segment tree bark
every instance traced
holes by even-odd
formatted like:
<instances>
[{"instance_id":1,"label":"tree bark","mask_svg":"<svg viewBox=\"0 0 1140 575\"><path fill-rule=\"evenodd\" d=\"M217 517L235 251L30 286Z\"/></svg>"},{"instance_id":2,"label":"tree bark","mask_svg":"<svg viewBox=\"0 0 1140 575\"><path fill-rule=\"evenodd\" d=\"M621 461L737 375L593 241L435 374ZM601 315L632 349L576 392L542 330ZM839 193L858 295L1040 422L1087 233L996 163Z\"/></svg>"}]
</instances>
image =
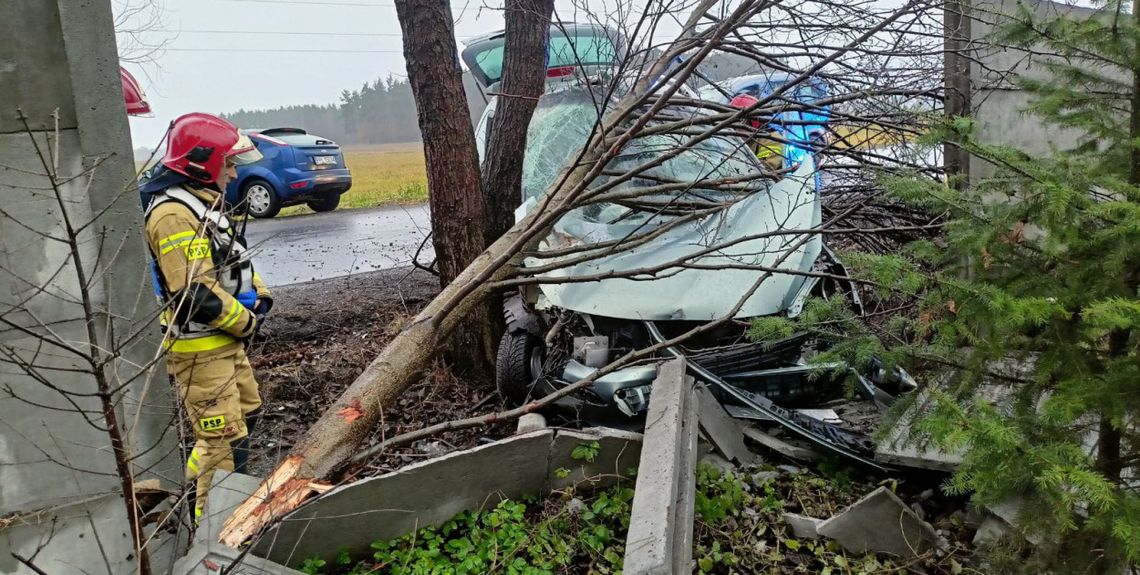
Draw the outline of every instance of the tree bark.
<instances>
[{"instance_id":1,"label":"tree bark","mask_svg":"<svg viewBox=\"0 0 1140 575\"><path fill-rule=\"evenodd\" d=\"M1099 437L1097 457L1097 466L1107 479L1115 484L1120 485L1123 469L1122 453L1122 429L1113 423L1112 418L1106 415L1101 418L1099 426ZM1133 83L1130 106L1129 133L1132 142L1140 141L1140 65L1132 68ZM1128 352L1128 344L1132 332L1128 329L1116 329L1109 334L1109 357L1115 359L1125 356ZM1134 146L1131 151L1128 182L1134 186L1140 186L1140 148ZM1127 292L1135 295L1137 287L1136 278L1140 271L1133 271L1127 282ZM1140 27L1140 11L1133 8L1133 15L1136 26Z\"/></svg>"},{"instance_id":2,"label":"tree bark","mask_svg":"<svg viewBox=\"0 0 1140 575\"><path fill-rule=\"evenodd\" d=\"M528 128L539 97L543 94L545 85L547 45L554 0L507 0L505 7L505 36L503 72L495 114L492 119L487 142L483 175L483 189L487 207L486 242L488 246L509 230L514 223L514 211L521 203L521 183Z\"/></svg>"},{"instance_id":3,"label":"tree bark","mask_svg":"<svg viewBox=\"0 0 1140 575\"><path fill-rule=\"evenodd\" d=\"M944 42L944 63L945 113L948 118L972 116L971 97L970 59L966 53L970 44L972 32L972 19L970 13L970 0L948 0L943 8ZM964 189L968 185L970 162L970 154L956 142L949 142L943 145L945 171L948 178L958 178L954 186L958 189Z\"/></svg>"},{"instance_id":4,"label":"tree bark","mask_svg":"<svg viewBox=\"0 0 1140 575\"><path fill-rule=\"evenodd\" d=\"M446 287L481 254L485 246L484 233L487 210L481 191L477 150L462 80L450 3L446 0L397 0L395 4L403 35L404 54L424 146L432 224L432 240L436 251L441 287ZM477 379L489 379L494 349L494 331L490 319L490 309L472 309L467 322L457 328L448 346L448 357L452 365Z\"/></svg>"}]
</instances>

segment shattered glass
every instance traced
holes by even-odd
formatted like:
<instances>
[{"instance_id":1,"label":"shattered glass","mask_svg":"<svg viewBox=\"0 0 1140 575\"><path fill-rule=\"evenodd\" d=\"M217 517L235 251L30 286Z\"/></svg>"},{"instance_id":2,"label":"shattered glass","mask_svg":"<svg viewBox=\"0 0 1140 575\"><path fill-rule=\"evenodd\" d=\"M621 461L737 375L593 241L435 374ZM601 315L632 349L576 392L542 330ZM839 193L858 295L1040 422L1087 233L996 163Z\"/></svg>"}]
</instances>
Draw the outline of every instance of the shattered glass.
<instances>
[{"instance_id":1,"label":"shattered glass","mask_svg":"<svg viewBox=\"0 0 1140 575\"><path fill-rule=\"evenodd\" d=\"M757 160L737 138L717 137L694 145L686 134L653 135L632 141L607 167L607 174L590 183L594 191L631 168L659 158L664 152L682 147L689 148L605 192L612 201L595 203L571 211L555 224L553 232L542 244L539 251L623 241L627 247L593 249L594 259L545 273L542 277L594 279L542 285L541 290L551 306L614 318L711 320L728 314L744 299L735 317L752 317L782 312L792 303L804 283L803 275L778 273L782 269L805 272L813 267L821 251L821 241L817 234L794 233L820 226L820 204L814 185L815 167L810 155L791 174L775 184L754 178L760 170ZM524 216L556 180L566 163L576 158L597 123L600 108L585 91L568 91L545 95L536 111L529 132L523 172L524 203L516 216ZM661 227L704 206L719 208L658 233ZM638 196L639 189L680 182L686 187ZM525 265L535 267L576 257L572 255L558 258L526 258ZM738 180L732 187L711 185L713 180ZM602 278L607 275L633 272L632 278ZM639 238L647 240L633 247L631 241Z\"/></svg>"}]
</instances>

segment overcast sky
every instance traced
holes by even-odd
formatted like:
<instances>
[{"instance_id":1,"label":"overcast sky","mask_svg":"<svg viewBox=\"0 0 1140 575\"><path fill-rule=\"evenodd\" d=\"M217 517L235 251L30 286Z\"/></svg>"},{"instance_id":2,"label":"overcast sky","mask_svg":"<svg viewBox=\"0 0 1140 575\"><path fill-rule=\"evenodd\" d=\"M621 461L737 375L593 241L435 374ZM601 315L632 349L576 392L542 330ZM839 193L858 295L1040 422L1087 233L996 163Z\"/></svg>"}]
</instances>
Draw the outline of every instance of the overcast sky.
<instances>
[{"instance_id":1,"label":"overcast sky","mask_svg":"<svg viewBox=\"0 0 1140 575\"><path fill-rule=\"evenodd\" d=\"M156 147L171 119L189 111L224 112L299 104L325 104L338 102L341 90L359 88L362 84L390 74L402 77L407 74L402 56L400 29L392 0L115 0L120 17L125 8L147 2L157 5L162 19L158 26L137 35L142 44L167 43L152 62L126 63L143 85L156 116L152 118L131 118L134 146ZM459 40L502 29L502 0L451 0ZM591 10L614 15L628 10L629 0L590 0ZM574 6L582 0L556 0L556 11L564 22L584 18ZM119 33L120 54L134 57L140 52L129 36ZM145 11L119 24L120 31L136 29L151 15ZM676 0L674 16L684 18L693 0ZM663 27L663 32L680 30L674 22ZM634 0L633 5L644 5L644 0Z\"/></svg>"}]
</instances>

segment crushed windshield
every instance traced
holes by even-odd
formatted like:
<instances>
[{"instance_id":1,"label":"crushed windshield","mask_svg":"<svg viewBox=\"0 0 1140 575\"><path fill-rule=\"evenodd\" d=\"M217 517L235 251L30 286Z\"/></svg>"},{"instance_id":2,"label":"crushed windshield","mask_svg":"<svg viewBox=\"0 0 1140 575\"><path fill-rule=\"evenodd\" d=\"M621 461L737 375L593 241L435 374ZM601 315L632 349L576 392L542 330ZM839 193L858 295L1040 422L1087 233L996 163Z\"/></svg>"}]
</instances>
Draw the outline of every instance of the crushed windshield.
<instances>
[{"instance_id":1,"label":"crushed windshield","mask_svg":"<svg viewBox=\"0 0 1140 575\"><path fill-rule=\"evenodd\" d=\"M699 206L723 203L736 192L754 191L760 183L729 188L723 184L722 180L747 180L760 172L755 158L739 139L719 136L694 144L690 136L674 134L658 134L635 139L606 167L606 174L594 181L593 188L604 185L621 174L684 146L691 147L609 190L615 201L595 204L577 210L575 216L591 224L641 223L662 213L674 213ZM555 181L565 163L574 158L585 144L599 118L598 107L588 93L578 91L563 91L545 96L536 110L530 126L523 169L523 197L538 199ZM682 188L659 189L667 184L683 184Z\"/></svg>"}]
</instances>

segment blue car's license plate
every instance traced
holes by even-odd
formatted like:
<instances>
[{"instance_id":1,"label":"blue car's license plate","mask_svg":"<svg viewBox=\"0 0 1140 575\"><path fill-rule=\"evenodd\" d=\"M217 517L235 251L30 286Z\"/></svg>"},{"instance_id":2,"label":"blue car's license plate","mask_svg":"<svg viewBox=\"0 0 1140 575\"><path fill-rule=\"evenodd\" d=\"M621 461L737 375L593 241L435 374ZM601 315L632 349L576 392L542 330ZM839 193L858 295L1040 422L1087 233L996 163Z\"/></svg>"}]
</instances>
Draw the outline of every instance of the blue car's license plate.
<instances>
[{"instance_id":1,"label":"blue car's license plate","mask_svg":"<svg viewBox=\"0 0 1140 575\"><path fill-rule=\"evenodd\" d=\"M319 166L324 165L334 165L338 162L335 156L314 156L314 164Z\"/></svg>"}]
</instances>

